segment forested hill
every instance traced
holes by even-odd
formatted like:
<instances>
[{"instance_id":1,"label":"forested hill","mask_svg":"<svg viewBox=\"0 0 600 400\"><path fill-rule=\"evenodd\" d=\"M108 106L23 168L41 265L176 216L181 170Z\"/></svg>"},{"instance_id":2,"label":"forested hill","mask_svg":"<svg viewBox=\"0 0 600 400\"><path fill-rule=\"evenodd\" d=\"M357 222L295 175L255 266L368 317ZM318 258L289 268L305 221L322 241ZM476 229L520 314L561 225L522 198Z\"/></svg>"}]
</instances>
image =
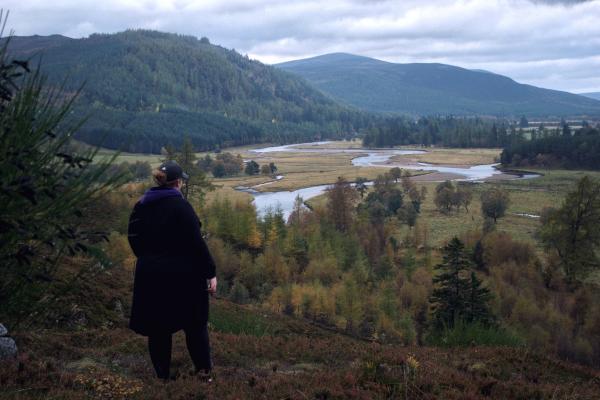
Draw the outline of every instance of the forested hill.
<instances>
[{"instance_id":1,"label":"forested hill","mask_svg":"<svg viewBox=\"0 0 600 400\"><path fill-rule=\"evenodd\" d=\"M474 71L449 65L420 63L410 64L397 64L350 54L336 53L278 64L277 67L303 77L323 91L346 103L369 111L401 113L416 115L483 115L513 117L524 115L529 117L574 116L600 116L600 101L569 93L520 84L507 77L484 71Z\"/></svg>"},{"instance_id":2,"label":"forested hill","mask_svg":"<svg viewBox=\"0 0 600 400\"><path fill-rule=\"evenodd\" d=\"M84 141L109 147L141 152L156 152L169 141L176 146L187 134L198 148L211 148L266 141L285 142L312 139L316 137L338 137L352 131L361 124L361 114L341 106L296 76L249 59L232 50L211 44L208 39L149 31L136 30L112 34L95 34L83 39L72 39L57 35L49 36L12 37L9 49L11 56L18 59L42 57L42 69L49 77L51 83L57 85L66 80L68 92L73 91L86 82L77 104L77 114L82 115L91 112L92 116L79 134Z\"/></svg>"}]
</instances>

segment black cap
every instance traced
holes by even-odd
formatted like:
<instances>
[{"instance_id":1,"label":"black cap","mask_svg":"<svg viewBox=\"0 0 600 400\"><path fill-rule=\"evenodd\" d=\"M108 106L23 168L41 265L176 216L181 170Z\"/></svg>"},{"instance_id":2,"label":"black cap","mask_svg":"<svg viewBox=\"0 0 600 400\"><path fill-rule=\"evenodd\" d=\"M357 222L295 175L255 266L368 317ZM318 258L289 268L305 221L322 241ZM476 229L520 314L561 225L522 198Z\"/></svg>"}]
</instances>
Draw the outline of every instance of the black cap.
<instances>
[{"instance_id":1,"label":"black cap","mask_svg":"<svg viewBox=\"0 0 600 400\"><path fill-rule=\"evenodd\" d=\"M166 181L169 182L175 181L177 179L189 180L188 174L186 174L178 164L176 161L171 160L163 163L159 166L159 170L166 174Z\"/></svg>"}]
</instances>

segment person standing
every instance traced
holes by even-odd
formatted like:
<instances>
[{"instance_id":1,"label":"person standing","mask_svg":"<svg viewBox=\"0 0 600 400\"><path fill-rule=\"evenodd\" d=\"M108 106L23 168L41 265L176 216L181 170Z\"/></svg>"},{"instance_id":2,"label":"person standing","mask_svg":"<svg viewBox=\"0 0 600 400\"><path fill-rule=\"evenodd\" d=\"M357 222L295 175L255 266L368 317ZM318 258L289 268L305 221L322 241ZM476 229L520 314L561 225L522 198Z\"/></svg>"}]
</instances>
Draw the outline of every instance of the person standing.
<instances>
[{"instance_id":1,"label":"person standing","mask_svg":"<svg viewBox=\"0 0 600 400\"><path fill-rule=\"evenodd\" d=\"M148 346L151 359L158 378L166 380L170 378L172 334L184 329L187 347L197 373L209 380L212 367L208 334L209 294L215 295L217 284L215 263L201 234L201 224L193 208L182 195L181 188L188 177L175 161L167 161L152 173L157 186L148 190L135 205L129 219L128 234L129 243L137 259L135 272L132 307L129 326L134 332L148 337Z\"/></svg>"}]
</instances>

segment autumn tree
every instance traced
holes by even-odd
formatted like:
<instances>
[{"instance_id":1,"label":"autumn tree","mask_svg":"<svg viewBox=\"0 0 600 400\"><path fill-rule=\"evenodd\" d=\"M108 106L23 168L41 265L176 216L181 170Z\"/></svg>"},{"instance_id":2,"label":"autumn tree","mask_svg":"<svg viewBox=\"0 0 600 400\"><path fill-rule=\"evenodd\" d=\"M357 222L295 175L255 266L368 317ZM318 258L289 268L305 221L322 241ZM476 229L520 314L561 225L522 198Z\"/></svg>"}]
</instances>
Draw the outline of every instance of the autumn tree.
<instances>
[{"instance_id":1,"label":"autumn tree","mask_svg":"<svg viewBox=\"0 0 600 400\"><path fill-rule=\"evenodd\" d=\"M222 177L236 175L242 171L243 167L243 160L241 155L234 156L234 155L228 152L219 152L216 157L215 160L209 163L209 167L214 177Z\"/></svg>"},{"instance_id":2,"label":"autumn tree","mask_svg":"<svg viewBox=\"0 0 600 400\"><path fill-rule=\"evenodd\" d=\"M557 209L546 212L542 221L542 227L540 231L540 238L546 247L556 252L566 275L571 281L585 277L589 271L600 268L600 259L598 252L600 245L600 182L585 176L578 181L575 189L567 195L561 207Z\"/></svg>"},{"instance_id":3,"label":"autumn tree","mask_svg":"<svg viewBox=\"0 0 600 400\"><path fill-rule=\"evenodd\" d=\"M411 175L410 171L405 171L402 176L401 180L404 193L408 196L416 213L420 213L421 205L425 199L427 190L425 186L421 187L421 190L418 189L416 184L411 180L412 175Z\"/></svg>"},{"instance_id":4,"label":"autumn tree","mask_svg":"<svg viewBox=\"0 0 600 400\"><path fill-rule=\"evenodd\" d=\"M452 209L454 198L455 188L451 181L447 180L447 181L441 183L436 186L434 197L434 202L437 208L441 211L447 213Z\"/></svg>"},{"instance_id":5,"label":"autumn tree","mask_svg":"<svg viewBox=\"0 0 600 400\"><path fill-rule=\"evenodd\" d=\"M358 197L357 192L344 178L338 176L338 180L327 190L327 208L329 217L337 229L341 231L347 231L352 224L353 216L354 203Z\"/></svg>"},{"instance_id":6,"label":"autumn tree","mask_svg":"<svg viewBox=\"0 0 600 400\"><path fill-rule=\"evenodd\" d=\"M413 203L406 203L398 212L398 216L399 220L407 224L411 229L415 226L418 216L418 212Z\"/></svg>"},{"instance_id":7,"label":"autumn tree","mask_svg":"<svg viewBox=\"0 0 600 400\"><path fill-rule=\"evenodd\" d=\"M493 219L494 223L497 223L497 219L503 217L510 203L509 193L505 190L499 187L493 187L481 193L481 210L483 215L488 218Z\"/></svg>"},{"instance_id":8,"label":"autumn tree","mask_svg":"<svg viewBox=\"0 0 600 400\"><path fill-rule=\"evenodd\" d=\"M414 182L411 180L412 174L407 170L402 174L401 179L402 186L403 190L405 193L409 193L415 186Z\"/></svg>"},{"instance_id":9,"label":"autumn tree","mask_svg":"<svg viewBox=\"0 0 600 400\"><path fill-rule=\"evenodd\" d=\"M470 210L468 208L472 201L473 195L473 191L471 185L467 183L459 183L454 194L454 199L453 203L455 204L457 208L464 207L467 212Z\"/></svg>"},{"instance_id":10,"label":"autumn tree","mask_svg":"<svg viewBox=\"0 0 600 400\"><path fill-rule=\"evenodd\" d=\"M260 173L263 175L267 175L271 174L271 169L270 169L268 164L263 164L260 168Z\"/></svg>"},{"instance_id":11,"label":"autumn tree","mask_svg":"<svg viewBox=\"0 0 600 400\"><path fill-rule=\"evenodd\" d=\"M402 169L401 169L398 167L393 167L395 168L391 168L389 172L390 175L394 180L397 184L398 180L402 177Z\"/></svg>"},{"instance_id":12,"label":"autumn tree","mask_svg":"<svg viewBox=\"0 0 600 400\"><path fill-rule=\"evenodd\" d=\"M356 333L359 321L361 321L364 315L364 300L361 294L362 289L360 285L353 276L347 275L343 281L336 300L341 313L346 320L346 331L349 333Z\"/></svg>"}]
</instances>

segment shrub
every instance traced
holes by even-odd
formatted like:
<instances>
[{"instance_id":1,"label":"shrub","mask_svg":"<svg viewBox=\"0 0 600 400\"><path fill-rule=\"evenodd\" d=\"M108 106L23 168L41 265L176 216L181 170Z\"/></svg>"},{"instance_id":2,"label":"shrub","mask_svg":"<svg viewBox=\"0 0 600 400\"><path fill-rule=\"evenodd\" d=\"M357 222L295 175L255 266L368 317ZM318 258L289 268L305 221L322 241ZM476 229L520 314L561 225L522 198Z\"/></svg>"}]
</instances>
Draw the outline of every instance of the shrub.
<instances>
[{"instance_id":1,"label":"shrub","mask_svg":"<svg viewBox=\"0 0 600 400\"><path fill-rule=\"evenodd\" d=\"M245 304L249 302L250 298L248 290L241 282L235 281L231 289L229 297L234 302L240 304Z\"/></svg>"},{"instance_id":2,"label":"shrub","mask_svg":"<svg viewBox=\"0 0 600 400\"><path fill-rule=\"evenodd\" d=\"M510 235L504 232L494 232L485 236L482 242L484 250L484 263L488 266L495 266L512 261L521 266L526 265L533 261L536 257L535 252L532 245L528 243L515 241Z\"/></svg>"}]
</instances>

